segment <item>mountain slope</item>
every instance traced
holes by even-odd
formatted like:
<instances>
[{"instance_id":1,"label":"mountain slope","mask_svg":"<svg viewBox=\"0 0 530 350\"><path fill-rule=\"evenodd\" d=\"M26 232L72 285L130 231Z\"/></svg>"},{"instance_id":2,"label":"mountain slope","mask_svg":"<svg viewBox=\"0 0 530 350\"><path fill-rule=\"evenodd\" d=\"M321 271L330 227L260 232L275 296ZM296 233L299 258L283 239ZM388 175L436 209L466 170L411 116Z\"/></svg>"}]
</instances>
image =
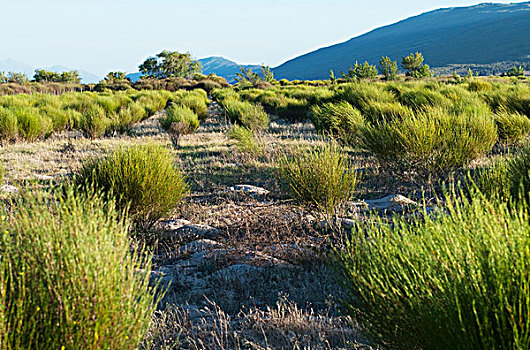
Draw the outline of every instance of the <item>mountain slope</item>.
<instances>
[{"instance_id":1,"label":"mountain slope","mask_svg":"<svg viewBox=\"0 0 530 350\"><path fill-rule=\"evenodd\" d=\"M236 76L236 73L240 72L240 65L234 62L223 57L214 56L205 58L198 60L201 62L204 74L215 74L219 76L224 77L228 82L233 83ZM249 68L256 72L259 72L261 67L260 65L242 65L245 69Z\"/></svg>"},{"instance_id":2,"label":"mountain slope","mask_svg":"<svg viewBox=\"0 0 530 350\"><path fill-rule=\"evenodd\" d=\"M484 64L502 61L526 59L530 57L530 2L514 4L484 4L468 7L440 9L409 18L391 25L379 28L345 42L317 50L288 61L274 69L275 78L300 79L321 79L329 77L329 70L333 69L336 73L347 70L355 61L368 61L375 65L383 55L399 61L409 53L418 51L423 53L427 63L433 67L443 67L452 64Z\"/></svg>"}]
</instances>

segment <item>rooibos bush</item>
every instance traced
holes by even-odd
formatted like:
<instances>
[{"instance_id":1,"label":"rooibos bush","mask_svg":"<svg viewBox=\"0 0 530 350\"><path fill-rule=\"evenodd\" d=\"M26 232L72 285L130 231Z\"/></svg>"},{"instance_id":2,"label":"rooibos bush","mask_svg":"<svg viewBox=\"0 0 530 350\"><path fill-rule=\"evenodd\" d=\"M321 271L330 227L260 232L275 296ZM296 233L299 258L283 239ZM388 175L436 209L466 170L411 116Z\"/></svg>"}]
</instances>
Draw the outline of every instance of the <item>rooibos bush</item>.
<instances>
[{"instance_id":1,"label":"rooibos bush","mask_svg":"<svg viewBox=\"0 0 530 350\"><path fill-rule=\"evenodd\" d=\"M246 101L228 100L225 105L225 112L229 120L232 122L256 131L262 130L267 127L269 120L268 116L261 106Z\"/></svg>"},{"instance_id":2,"label":"rooibos bush","mask_svg":"<svg viewBox=\"0 0 530 350\"><path fill-rule=\"evenodd\" d=\"M530 119L524 115L517 113L511 113L504 109L503 109L496 113L494 117L497 127L498 131L499 141L508 144L513 144L522 140L529 134L530 130Z\"/></svg>"},{"instance_id":3,"label":"rooibos bush","mask_svg":"<svg viewBox=\"0 0 530 350\"><path fill-rule=\"evenodd\" d=\"M16 116L11 109L7 108L0 107L0 138L3 142L7 142L16 140L18 136L18 121Z\"/></svg>"},{"instance_id":4,"label":"rooibos bush","mask_svg":"<svg viewBox=\"0 0 530 350\"><path fill-rule=\"evenodd\" d=\"M60 195L25 194L23 198L15 202L10 213L3 212L0 222L0 304L0 349L136 349L145 335L155 308L156 299L149 286L150 261L131 250L126 219L118 217L113 205L98 195L76 195L70 190Z\"/></svg>"},{"instance_id":5,"label":"rooibos bush","mask_svg":"<svg viewBox=\"0 0 530 350\"><path fill-rule=\"evenodd\" d=\"M188 186L182 173L177 167L173 156L169 149L162 146L152 145L145 146L134 146L116 150L103 158L94 158L86 161L76 175L75 183L82 188L86 186L112 194L116 199L119 209L128 208L132 218L138 228L146 229L151 227L156 221L168 214L177 206L188 191Z\"/></svg>"},{"instance_id":6,"label":"rooibos bush","mask_svg":"<svg viewBox=\"0 0 530 350\"><path fill-rule=\"evenodd\" d=\"M344 247L338 250L337 266L340 272L340 280L350 293L353 301L345 306L351 311L360 310L366 331L398 348L411 349L530 349L530 256L530 219L524 207L511 208L495 200L487 201L479 194L474 194L469 201L448 197L445 211L433 217L427 215L413 222L397 219L390 225L378 220L354 228Z\"/></svg>"},{"instance_id":7,"label":"rooibos bush","mask_svg":"<svg viewBox=\"0 0 530 350\"><path fill-rule=\"evenodd\" d=\"M392 120L371 124L367 123L360 128L360 146L373 153L382 165L399 172L415 173L424 176L429 174L443 175L455 169L466 165L471 161L491 150L497 139L497 131L493 118L486 116L452 115L439 108L413 114L401 120Z\"/></svg>"},{"instance_id":8,"label":"rooibos bush","mask_svg":"<svg viewBox=\"0 0 530 350\"><path fill-rule=\"evenodd\" d=\"M317 131L324 131L335 135L346 142L351 142L355 139L359 126L363 124L364 120L360 112L345 101L335 103L327 103L321 106L313 106L311 110L312 117L311 119Z\"/></svg>"},{"instance_id":9,"label":"rooibos bush","mask_svg":"<svg viewBox=\"0 0 530 350\"><path fill-rule=\"evenodd\" d=\"M279 159L278 172L281 179L285 182L294 198L305 204L316 208L327 214L334 213L338 208L352 197L359 179L358 173L343 151L336 145L327 145L319 148L308 150L297 150L291 155L285 155Z\"/></svg>"},{"instance_id":10,"label":"rooibos bush","mask_svg":"<svg viewBox=\"0 0 530 350\"><path fill-rule=\"evenodd\" d=\"M166 116L159 120L161 126L170 136L174 145L178 147L178 142L181 135L183 135L195 133L200 123L198 117L193 110L187 107L176 104L174 104L166 109Z\"/></svg>"}]
</instances>

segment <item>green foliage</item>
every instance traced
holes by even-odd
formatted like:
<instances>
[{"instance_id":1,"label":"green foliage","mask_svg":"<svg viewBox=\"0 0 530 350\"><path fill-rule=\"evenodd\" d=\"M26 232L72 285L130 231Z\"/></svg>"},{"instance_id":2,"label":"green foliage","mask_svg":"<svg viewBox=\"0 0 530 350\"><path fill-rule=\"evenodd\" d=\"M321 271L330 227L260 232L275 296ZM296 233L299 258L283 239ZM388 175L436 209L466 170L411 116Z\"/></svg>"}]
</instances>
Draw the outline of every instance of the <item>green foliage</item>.
<instances>
[{"instance_id":1,"label":"green foliage","mask_svg":"<svg viewBox=\"0 0 530 350\"><path fill-rule=\"evenodd\" d=\"M179 140L181 135L192 134L198 129L200 123L197 114L189 108L178 104L174 104L166 109L166 116L160 119L159 120L161 127L170 135L172 142L175 146L179 146Z\"/></svg>"},{"instance_id":2,"label":"green foliage","mask_svg":"<svg viewBox=\"0 0 530 350\"><path fill-rule=\"evenodd\" d=\"M206 120L208 113L208 107L209 101L206 94L204 90L194 90L190 92L186 92L175 99L174 102L182 105L189 108L195 112L201 121Z\"/></svg>"},{"instance_id":3,"label":"green foliage","mask_svg":"<svg viewBox=\"0 0 530 350\"><path fill-rule=\"evenodd\" d=\"M383 75L387 81L394 80L396 79L398 70L398 66L396 61L392 61L389 57L385 56L380 59L379 64L379 70Z\"/></svg>"},{"instance_id":4,"label":"green foliage","mask_svg":"<svg viewBox=\"0 0 530 350\"><path fill-rule=\"evenodd\" d=\"M530 296L528 292L530 284L530 244L528 211L522 207L509 208L496 200L487 201L479 194L473 194L470 200L448 196L444 212L434 216L426 215L411 222L396 218L390 225L377 218L365 225L360 224L353 230L344 247L337 250L336 265L340 273L340 280L350 293L352 302L345 305L353 316L358 309L362 312L365 331L401 349L526 349L530 347Z\"/></svg>"},{"instance_id":5,"label":"green foliage","mask_svg":"<svg viewBox=\"0 0 530 350\"><path fill-rule=\"evenodd\" d=\"M127 219L119 218L111 202L98 195L76 195L69 188L65 193L57 194L28 193L13 202L13 212L3 212L0 222L1 235L0 242L0 349L137 349L147 331L156 307L156 299L149 286L151 264L149 260L130 248Z\"/></svg>"},{"instance_id":6,"label":"green foliage","mask_svg":"<svg viewBox=\"0 0 530 350\"><path fill-rule=\"evenodd\" d=\"M182 77L187 78L192 76L196 73L200 73L202 67L200 62L192 59L189 53L184 54L177 52L163 51L154 57L150 57L139 66L139 71L144 75L142 77L162 79L160 78L177 77Z\"/></svg>"},{"instance_id":7,"label":"green foliage","mask_svg":"<svg viewBox=\"0 0 530 350\"><path fill-rule=\"evenodd\" d=\"M17 119L18 134L26 140L31 142L49 135L52 130L52 123L50 119L40 114L40 112L37 108L29 107L15 107L13 112Z\"/></svg>"},{"instance_id":8,"label":"green foliage","mask_svg":"<svg viewBox=\"0 0 530 350\"><path fill-rule=\"evenodd\" d=\"M408 56L402 58L402 67L407 70L407 75L416 78L428 77L432 76L432 72L430 70L429 66L423 64L424 58L422 54L418 52L414 53L416 54L412 53Z\"/></svg>"},{"instance_id":9,"label":"green foliage","mask_svg":"<svg viewBox=\"0 0 530 350\"><path fill-rule=\"evenodd\" d=\"M75 128L82 132L84 136L88 138L95 139L101 137L105 133L111 122L111 121L107 116L104 108L99 105L95 104L91 104L83 111L75 122Z\"/></svg>"},{"instance_id":10,"label":"green foliage","mask_svg":"<svg viewBox=\"0 0 530 350\"><path fill-rule=\"evenodd\" d=\"M342 77L349 80L354 79L360 79L375 78L378 73L376 68L374 65L370 65L366 60L362 65L355 61L354 67L350 67L348 74L342 73Z\"/></svg>"},{"instance_id":11,"label":"green foliage","mask_svg":"<svg viewBox=\"0 0 530 350\"><path fill-rule=\"evenodd\" d=\"M42 69L36 69L33 77L36 82L45 83L49 83L53 82L58 83L69 83L78 84L82 81L77 71L69 71L60 73L49 71Z\"/></svg>"},{"instance_id":12,"label":"green foliage","mask_svg":"<svg viewBox=\"0 0 530 350\"><path fill-rule=\"evenodd\" d=\"M332 214L352 197L359 180L359 176L354 167L342 149L336 145L327 145L318 148L307 150L296 150L292 155L285 155L278 160L278 176L286 183L292 196L303 204L313 207L327 214Z\"/></svg>"},{"instance_id":13,"label":"green foliage","mask_svg":"<svg viewBox=\"0 0 530 350\"><path fill-rule=\"evenodd\" d=\"M15 141L18 137L18 119L15 113L11 109L7 108L0 107L0 138L2 142L6 142Z\"/></svg>"},{"instance_id":14,"label":"green foliage","mask_svg":"<svg viewBox=\"0 0 530 350\"><path fill-rule=\"evenodd\" d=\"M492 89L492 85L489 82L481 80L479 78L468 81L468 90L471 91L475 92L488 91Z\"/></svg>"},{"instance_id":15,"label":"green foliage","mask_svg":"<svg viewBox=\"0 0 530 350\"><path fill-rule=\"evenodd\" d=\"M506 71L505 75L508 76L523 76L525 75L525 71L523 67L519 66L520 67L512 67Z\"/></svg>"},{"instance_id":16,"label":"green foliage","mask_svg":"<svg viewBox=\"0 0 530 350\"><path fill-rule=\"evenodd\" d=\"M132 218L138 228L145 229L149 228L158 220L171 212L188 192L188 186L183 175L176 165L172 153L165 147L153 145L135 146L116 150L102 159L95 158L85 161L76 175L75 181L76 185L81 187L88 186L96 190L110 194L116 198L117 205L120 210L128 208Z\"/></svg>"},{"instance_id":17,"label":"green foliage","mask_svg":"<svg viewBox=\"0 0 530 350\"><path fill-rule=\"evenodd\" d=\"M261 146L256 138L254 131L245 127L237 125L233 125L229 130L227 134L228 138L237 141L237 146L239 150L245 153L249 154L253 156L258 156L263 154L263 147Z\"/></svg>"},{"instance_id":18,"label":"green foliage","mask_svg":"<svg viewBox=\"0 0 530 350\"><path fill-rule=\"evenodd\" d=\"M299 99L288 97L282 97L277 101L276 110L276 114L281 117L286 119L292 122L298 122L307 120L308 116L309 108L309 102L304 99Z\"/></svg>"},{"instance_id":19,"label":"green foliage","mask_svg":"<svg viewBox=\"0 0 530 350\"><path fill-rule=\"evenodd\" d=\"M466 165L471 161L491 150L497 139L497 131L493 118L486 116L452 115L439 108L416 113L399 120L387 120L372 124L365 124L360 129L360 146L374 154L383 166L402 173L417 173L422 176L430 174L443 174Z\"/></svg>"},{"instance_id":20,"label":"green foliage","mask_svg":"<svg viewBox=\"0 0 530 350\"><path fill-rule=\"evenodd\" d=\"M498 131L499 141L509 145L522 141L530 132L530 119L527 117L518 113L510 113L504 109L497 112L494 116Z\"/></svg>"},{"instance_id":21,"label":"green foliage","mask_svg":"<svg viewBox=\"0 0 530 350\"><path fill-rule=\"evenodd\" d=\"M230 100L225 101L224 110L226 115L232 124L234 123L255 131L259 131L264 129L268 126L269 118L267 114L260 105L257 105L246 101Z\"/></svg>"},{"instance_id":22,"label":"green foliage","mask_svg":"<svg viewBox=\"0 0 530 350\"><path fill-rule=\"evenodd\" d=\"M316 130L320 132L327 132L348 143L353 143L358 131L358 128L365 122L360 112L345 101L334 103L329 103L319 106L313 106L311 109L311 119Z\"/></svg>"}]
</instances>

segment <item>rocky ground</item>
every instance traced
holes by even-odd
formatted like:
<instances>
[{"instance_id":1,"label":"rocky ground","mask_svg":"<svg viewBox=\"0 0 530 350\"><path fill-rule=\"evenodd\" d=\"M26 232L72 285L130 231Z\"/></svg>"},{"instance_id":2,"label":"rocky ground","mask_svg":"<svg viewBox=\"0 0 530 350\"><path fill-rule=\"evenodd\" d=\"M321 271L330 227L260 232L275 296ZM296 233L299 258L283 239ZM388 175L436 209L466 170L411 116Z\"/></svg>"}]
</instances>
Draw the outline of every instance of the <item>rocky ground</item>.
<instances>
[{"instance_id":1,"label":"rocky ground","mask_svg":"<svg viewBox=\"0 0 530 350\"><path fill-rule=\"evenodd\" d=\"M243 153L225 134L228 127L216 108L212 105L209 120L201 126L196 134L183 137L175 154L191 185L192 192L173 216L159 223L154 230L143 237L154 251L152 277L166 292L160 303L155 322L145 347L151 349L179 348L184 349L372 349L381 347L367 339L353 318L341 316L340 302L345 296L329 263L332 241L328 222L318 215L294 203L286 194L274 173L275 155L283 149L293 146L306 146L323 141L314 133L311 124L289 124L273 119L270 129L258 140L263 151L259 155ZM68 179L85 158L102 155L113 149L127 144L156 142L170 145L169 137L159 129L156 116L137 126L127 135L119 135L92 141L84 139L74 133L59 135L43 142L9 145L0 149L0 156L6 171L7 183L2 188L3 196L15 191L27 181L43 185ZM374 212L384 216L397 212L411 216L420 209L417 203L420 191L413 183L407 184L385 176L367 155L351 150L363 174L363 181L355 201L351 202L341 218L333 218L332 226L348 230L357 222Z\"/></svg>"}]
</instances>

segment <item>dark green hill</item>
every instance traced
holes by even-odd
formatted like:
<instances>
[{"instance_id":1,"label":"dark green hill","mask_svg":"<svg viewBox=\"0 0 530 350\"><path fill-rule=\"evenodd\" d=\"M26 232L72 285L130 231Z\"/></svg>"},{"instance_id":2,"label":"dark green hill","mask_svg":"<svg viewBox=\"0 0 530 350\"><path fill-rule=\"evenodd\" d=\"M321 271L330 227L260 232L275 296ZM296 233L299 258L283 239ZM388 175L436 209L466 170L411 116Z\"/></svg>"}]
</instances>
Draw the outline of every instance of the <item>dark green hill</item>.
<instances>
[{"instance_id":1,"label":"dark green hill","mask_svg":"<svg viewBox=\"0 0 530 350\"><path fill-rule=\"evenodd\" d=\"M484 4L468 7L440 9L409 18L388 26L382 27L342 43L320 49L288 61L274 69L275 78L300 79L324 79L329 77L329 70L333 69L336 74L346 70L356 61L362 62L366 60L375 65L384 54L400 63L402 57L412 52L421 51L430 67L447 67L451 65L486 64L504 61L530 61L530 2L512 4Z\"/></svg>"}]
</instances>

